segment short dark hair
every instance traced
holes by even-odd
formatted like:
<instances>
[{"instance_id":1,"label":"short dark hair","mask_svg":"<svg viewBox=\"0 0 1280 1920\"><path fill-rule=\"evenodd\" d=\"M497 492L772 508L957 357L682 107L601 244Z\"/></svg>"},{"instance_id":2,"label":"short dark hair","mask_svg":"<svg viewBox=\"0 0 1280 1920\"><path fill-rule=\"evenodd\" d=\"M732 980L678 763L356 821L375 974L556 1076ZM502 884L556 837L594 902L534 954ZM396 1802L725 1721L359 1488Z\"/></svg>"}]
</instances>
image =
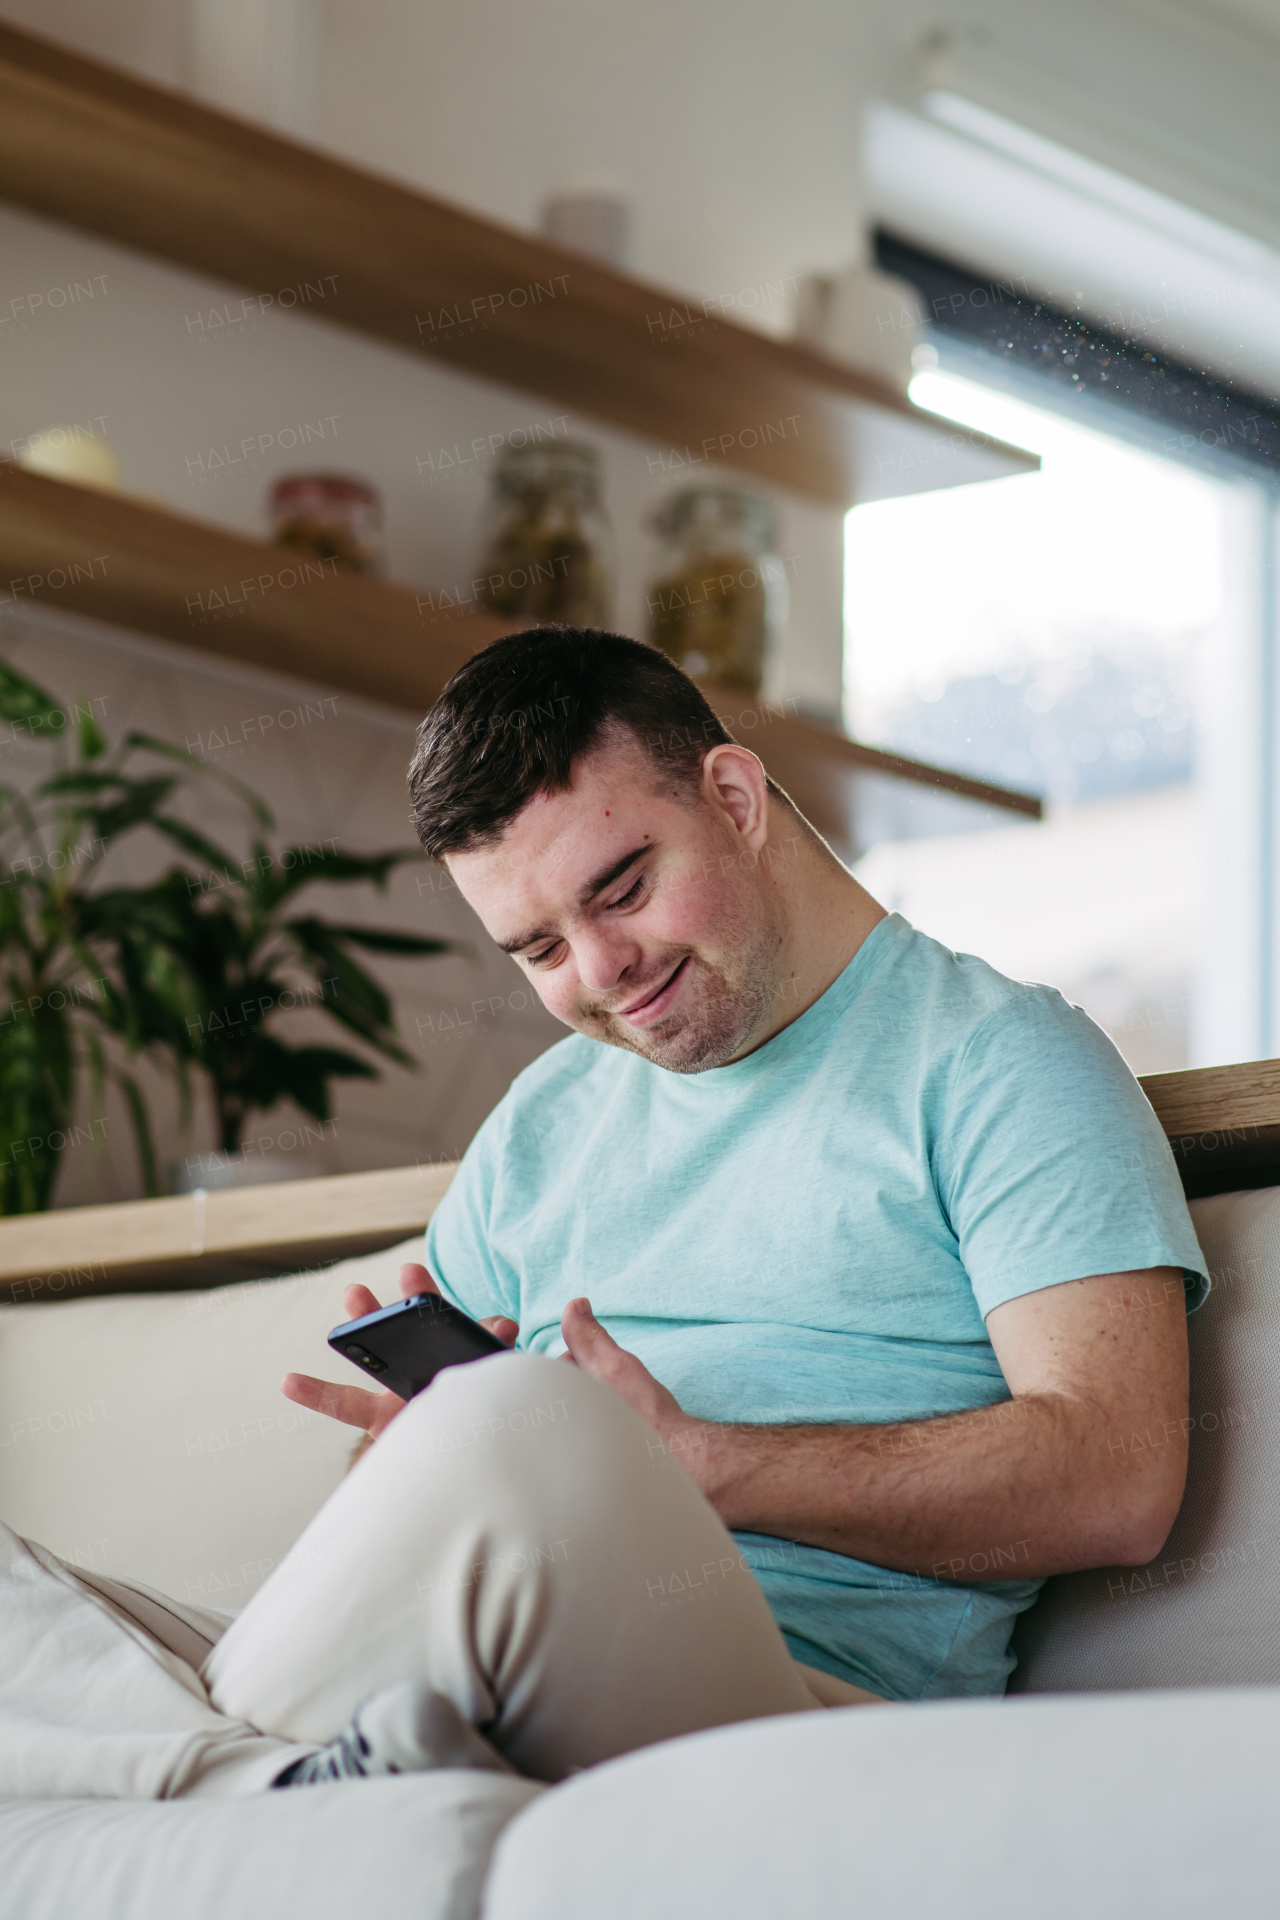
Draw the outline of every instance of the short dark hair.
<instances>
[{"instance_id":1,"label":"short dark hair","mask_svg":"<svg viewBox=\"0 0 1280 1920\"><path fill-rule=\"evenodd\" d=\"M629 730L672 793L696 794L705 753L734 739L692 680L657 648L608 631L540 626L503 638L476 654L452 678L420 727L408 776L414 820L422 847L435 858L493 844L534 796L568 790L574 763L601 744L611 727Z\"/></svg>"}]
</instances>

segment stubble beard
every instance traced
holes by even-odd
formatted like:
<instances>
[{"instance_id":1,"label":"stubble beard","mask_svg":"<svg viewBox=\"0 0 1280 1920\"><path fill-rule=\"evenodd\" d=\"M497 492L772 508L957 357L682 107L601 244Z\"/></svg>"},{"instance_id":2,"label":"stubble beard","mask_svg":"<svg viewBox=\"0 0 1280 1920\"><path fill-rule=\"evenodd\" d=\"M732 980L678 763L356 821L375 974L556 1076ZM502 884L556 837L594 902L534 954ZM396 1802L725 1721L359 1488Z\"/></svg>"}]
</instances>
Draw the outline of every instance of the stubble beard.
<instances>
[{"instance_id":1,"label":"stubble beard","mask_svg":"<svg viewBox=\"0 0 1280 1920\"><path fill-rule=\"evenodd\" d=\"M720 1067L735 1055L761 1023L773 996L773 959L780 941L760 935L739 963L730 968L714 967L693 950L668 956L655 980L661 980L683 959L687 960L685 977L681 985L679 1010L653 1029L634 1030L617 1015L599 1006L585 1009L579 1030L597 1040L638 1054L666 1070L689 1076Z\"/></svg>"}]
</instances>

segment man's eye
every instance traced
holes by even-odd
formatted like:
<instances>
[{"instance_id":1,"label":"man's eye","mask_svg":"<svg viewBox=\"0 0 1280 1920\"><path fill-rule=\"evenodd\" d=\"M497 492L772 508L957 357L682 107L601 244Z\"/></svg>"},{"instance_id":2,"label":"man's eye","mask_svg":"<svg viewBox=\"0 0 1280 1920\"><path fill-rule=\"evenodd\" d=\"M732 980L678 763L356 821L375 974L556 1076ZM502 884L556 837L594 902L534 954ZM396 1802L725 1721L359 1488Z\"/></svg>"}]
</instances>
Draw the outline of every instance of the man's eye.
<instances>
[{"instance_id":1,"label":"man's eye","mask_svg":"<svg viewBox=\"0 0 1280 1920\"><path fill-rule=\"evenodd\" d=\"M525 955L526 963L532 967L546 963L557 950L559 945L558 941L552 946L535 954Z\"/></svg>"},{"instance_id":2,"label":"man's eye","mask_svg":"<svg viewBox=\"0 0 1280 1920\"><path fill-rule=\"evenodd\" d=\"M620 907L632 902L637 896L644 886L645 876L640 874L625 894L611 903L611 907Z\"/></svg>"}]
</instances>

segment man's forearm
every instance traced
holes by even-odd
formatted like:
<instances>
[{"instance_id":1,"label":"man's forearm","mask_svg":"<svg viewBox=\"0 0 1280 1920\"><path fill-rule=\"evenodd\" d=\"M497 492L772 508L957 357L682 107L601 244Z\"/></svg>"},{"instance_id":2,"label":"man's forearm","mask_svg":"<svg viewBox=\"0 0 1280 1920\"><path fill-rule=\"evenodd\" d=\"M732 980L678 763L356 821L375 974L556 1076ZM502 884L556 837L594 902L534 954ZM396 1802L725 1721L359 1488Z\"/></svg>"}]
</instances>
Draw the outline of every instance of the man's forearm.
<instances>
[{"instance_id":1,"label":"man's forearm","mask_svg":"<svg viewBox=\"0 0 1280 1920\"><path fill-rule=\"evenodd\" d=\"M1007 1302L987 1317L994 1352L1012 1397L1009 1401L933 1420L878 1426L772 1427L722 1425L692 1417L634 1355L619 1347L581 1299L569 1303L561 1323L570 1355L624 1398L684 1466L729 1527L809 1544L889 1568L969 1582L1027 1577L1107 1564L1143 1564L1159 1553L1182 1498L1189 1430L1186 1331L1181 1270L1155 1267L1054 1285Z\"/></svg>"},{"instance_id":2,"label":"man's forearm","mask_svg":"<svg viewBox=\"0 0 1280 1920\"><path fill-rule=\"evenodd\" d=\"M669 1451L685 1465L729 1527L787 1538L895 1569L962 1581L1018 1579L1113 1562L1140 1564L1160 1550L1147 1515L1180 1493L1186 1458L1185 1426L1178 1419L1157 1424L1139 1448L1090 1405L1064 1395L1043 1393L935 1420L883 1426L745 1427L690 1421L663 1436Z\"/></svg>"}]
</instances>

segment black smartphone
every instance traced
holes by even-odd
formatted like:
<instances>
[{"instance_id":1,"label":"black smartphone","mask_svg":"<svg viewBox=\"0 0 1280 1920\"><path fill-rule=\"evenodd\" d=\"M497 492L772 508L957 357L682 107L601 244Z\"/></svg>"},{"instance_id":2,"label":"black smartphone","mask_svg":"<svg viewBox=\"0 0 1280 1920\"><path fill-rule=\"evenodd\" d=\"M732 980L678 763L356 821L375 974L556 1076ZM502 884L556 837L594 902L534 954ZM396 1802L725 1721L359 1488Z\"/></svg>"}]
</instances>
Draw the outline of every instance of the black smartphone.
<instances>
[{"instance_id":1,"label":"black smartphone","mask_svg":"<svg viewBox=\"0 0 1280 1920\"><path fill-rule=\"evenodd\" d=\"M387 1308L333 1328L327 1344L371 1375L378 1384L406 1400L423 1390L442 1369L510 1350L492 1334L438 1295L426 1293L408 1297Z\"/></svg>"}]
</instances>

